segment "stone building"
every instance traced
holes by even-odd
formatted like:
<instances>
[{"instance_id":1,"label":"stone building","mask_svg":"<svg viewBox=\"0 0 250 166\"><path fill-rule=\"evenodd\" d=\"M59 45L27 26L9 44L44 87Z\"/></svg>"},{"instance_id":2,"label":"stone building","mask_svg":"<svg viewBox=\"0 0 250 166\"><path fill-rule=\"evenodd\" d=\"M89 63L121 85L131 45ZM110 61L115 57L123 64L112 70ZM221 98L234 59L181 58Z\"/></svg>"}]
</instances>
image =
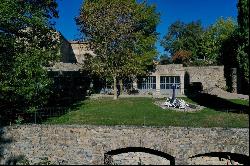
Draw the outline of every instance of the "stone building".
<instances>
[{"instance_id":1,"label":"stone building","mask_svg":"<svg viewBox=\"0 0 250 166\"><path fill-rule=\"evenodd\" d=\"M155 71L148 74L148 76L141 78L138 77L137 79L130 83L134 90L135 90L141 94L167 95L172 93L172 86L175 85L177 95L180 94L184 94L188 89L198 90L196 91L208 89L216 87L224 89L226 86L226 81L224 75L224 66L213 66L191 67L185 67L181 64L169 64L167 65L157 65ZM86 53L90 54L94 56L95 54L88 47L88 42L72 41L68 41L62 36L61 40L62 44L60 51L61 51L62 58L60 63L57 63L52 67L48 69L52 71L63 72L80 72L82 64L85 58Z\"/></svg>"},{"instance_id":2,"label":"stone building","mask_svg":"<svg viewBox=\"0 0 250 166\"><path fill-rule=\"evenodd\" d=\"M84 54L88 53L94 55L92 51L87 49L87 42L71 41L67 41L62 34L58 33L60 40L61 45L59 50L61 57L60 62L54 62L52 66L46 68L49 72L49 76L53 78L54 80L53 88L54 92L54 96L51 97L50 102L54 104L60 104L67 105L77 100L83 99L88 93L89 85L90 85L90 81L86 74L82 70L82 63L84 59Z\"/></svg>"},{"instance_id":3,"label":"stone building","mask_svg":"<svg viewBox=\"0 0 250 166\"><path fill-rule=\"evenodd\" d=\"M168 95L172 93L172 86L175 85L177 94L184 94L190 85L194 85L197 91L216 87L223 88L227 85L224 76L224 66L215 66L193 67L185 67L181 64L169 64L167 65L157 65L155 71L151 73L147 78L143 78L143 81L137 81L137 87L140 93L145 93L150 92L154 94Z\"/></svg>"}]
</instances>

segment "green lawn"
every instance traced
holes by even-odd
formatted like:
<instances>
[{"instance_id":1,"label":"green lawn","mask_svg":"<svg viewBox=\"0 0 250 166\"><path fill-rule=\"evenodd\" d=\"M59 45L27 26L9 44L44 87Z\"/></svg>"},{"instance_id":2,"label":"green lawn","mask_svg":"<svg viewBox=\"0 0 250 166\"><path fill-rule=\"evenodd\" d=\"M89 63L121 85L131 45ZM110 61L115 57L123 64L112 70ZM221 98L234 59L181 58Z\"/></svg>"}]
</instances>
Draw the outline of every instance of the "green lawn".
<instances>
[{"instance_id":1,"label":"green lawn","mask_svg":"<svg viewBox=\"0 0 250 166\"><path fill-rule=\"evenodd\" d=\"M229 113L214 109L210 108L206 108L198 112L192 113L188 113L178 112L171 110L165 110L153 104L156 99L148 98L135 98L120 98L116 101L109 98L105 98L93 100L88 99L80 103L76 109L60 117L51 118L43 123L52 124L80 124L103 125L132 125L143 126L141 125L150 126L174 126L197 127L240 127L249 128L249 115L241 113ZM231 100L232 103L240 104L249 106L249 101L237 100ZM194 103L196 103L187 98L183 98L187 101Z\"/></svg>"}]
</instances>

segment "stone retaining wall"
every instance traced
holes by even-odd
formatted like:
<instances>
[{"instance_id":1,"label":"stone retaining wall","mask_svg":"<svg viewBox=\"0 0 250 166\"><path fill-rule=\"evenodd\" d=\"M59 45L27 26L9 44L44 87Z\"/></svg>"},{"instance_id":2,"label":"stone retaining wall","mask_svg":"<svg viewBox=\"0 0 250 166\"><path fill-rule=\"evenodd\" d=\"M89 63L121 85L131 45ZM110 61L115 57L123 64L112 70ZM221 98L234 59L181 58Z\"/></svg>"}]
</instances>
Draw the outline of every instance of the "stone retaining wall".
<instances>
[{"instance_id":1,"label":"stone retaining wall","mask_svg":"<svg viewBox=\"0 0 250 166\"><path fill-rule=\"evenodd\" d=\"M203 89L208 89L216 87L222 88L222 89L226 87L226 81L224 75L224 66L203 66L201 67L184 67L185 72L185 76L183 77L188 78L189 76L189 81L190 83L195 82L200 82L202 83Z\"/></svg>"},{"instance_id":2,"label":"stone retaining wall","mask_svg":"<svg viewBox=\"0 0 250 166\"><path fill-rule=\"evenodd\" d=\"M249 129L234 129L212 128L196 128L174 127L139 127L115 126L111 127L105 126L92 126L70 125L23 125L19 126L12 126L1 128L0 131L1 142L0 149L0 154L2 154L2 159L0 164L5 164L8 159L22 155L25 155L31 162L38 162L40 157L48 157L49 160L58 164L104 164L104 156L109 152L118 149L130 147L142 147L165 153L174 157L175 161L175 164L191 164L189 157L201 154L213 152L227 152L241 154L249 156ZM119 164L119 156L114 156L113 161ZM147 163L147 161L142 161L142 163ZM150 161L153 160L151 155ZM124 154L120 156L124 158Z\"/></svg>"}]
</instances>

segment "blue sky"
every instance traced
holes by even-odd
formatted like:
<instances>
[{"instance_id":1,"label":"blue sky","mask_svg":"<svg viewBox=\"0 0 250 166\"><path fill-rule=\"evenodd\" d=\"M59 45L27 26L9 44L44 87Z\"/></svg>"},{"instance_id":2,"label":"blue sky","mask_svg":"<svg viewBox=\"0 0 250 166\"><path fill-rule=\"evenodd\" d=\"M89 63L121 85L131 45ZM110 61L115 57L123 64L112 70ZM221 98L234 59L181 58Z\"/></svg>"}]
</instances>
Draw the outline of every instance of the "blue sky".
<instances>
[{"instance_id":1,"label":"blue sky","mask_svg":"<svg viewBox=\"0 0 250 166\"><path fill-rule=\"evenodd\" d=\"M201 20L203 27L207 27L207 26L212 24L220 17L226 18L231 16L236 22L237 18L237 0L148 0L148 4L156 4L157 8L157 12L161 13L160 19L160 23L157 27L157 32L160 32L159 41L165 35L169 26L174 22L178 20L182 21L186 23L193 21ZM80 8L82 4L83 0L58 0L59 19L55 19L56 25L56 29L62 33L66 39L70 40L74 40L79 38L79 33L76 25L74 19L79 13ZM157 49L160 54L164 53L164 49L160 45L158 40L156 45Z\"/></svg>"}]
</instances>

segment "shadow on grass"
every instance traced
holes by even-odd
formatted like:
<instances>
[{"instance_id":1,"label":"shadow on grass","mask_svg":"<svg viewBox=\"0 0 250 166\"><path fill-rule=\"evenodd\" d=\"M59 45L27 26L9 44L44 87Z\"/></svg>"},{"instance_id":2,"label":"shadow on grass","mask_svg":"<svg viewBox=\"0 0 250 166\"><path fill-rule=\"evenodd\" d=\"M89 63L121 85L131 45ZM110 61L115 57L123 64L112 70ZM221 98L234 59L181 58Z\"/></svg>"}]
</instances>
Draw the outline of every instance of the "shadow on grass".
<instances>
[{"instance_id":1,"label":"shadow on grass","mask_svg":"<svg viewBox=\"0 0 250 166\"><path fill-rule=\"evenodd\" d=\"M59 117L64 115L71 111L79 110L78 109L81 104L81 101L85 100L89 93L90 85L90 80L86 75L86 73L72 72L67 71L69 72L64 72L60 73L56 72L52 72L50 76L54 78L53 92L49 99L47 104L43 106L38 108L37 114L32 114L31 120L32 119L36 119L36 121L33 120L32 123L41 123L52 117Z\"/></svg>"},{"instance_id":2,"label":"shadow on grass","mask_svg":"<svg viewBox=\"0 0 250 166\"><path fill-rule=\"evenodd\" d=\"M53 107L49 107L39 108L36 114L32 114L32 117L31 115L30 119L33 123L39 124L44 122L48 119L54 117L59 117L64 115L70 112L78 110L81 105L82 105L80 101L76 101L76 103L73 103L70 105L62 107L61 106ZM34 119L36 119L35 122L34 121Z\"/></svg>"},{"instance_id":3,"label":"shadow on grass","mask_svg":"<svg viewBox=\"0 0 250 166\"><path fill-rule=\"evenodd\" d=\"M72 102L64 101L59 102L61 103L56 103L48 105L45 105L41 107L37 108L37 111L32 113L24 111L24 109L22 108L14 108L16 107L3 109L0 113L0 126L6 126L16 124L39 124L45 121L49 118L54 117L59 117L64 115L72 111L78 110L78 108L82 105L81 101L85 100L85 98L82 98L78 100L72 100Z\"/></svg>"},{"instance_id":4,"label":"shadow on grass","mask_svg":"<svg viewBox=\"0 0 250 166\"><path fill-rule=\"evenodd\" d=\"M244 114L249 114L249 110L248 112L249 106L244 105L235 103L225 99L218 97L219 96L203 93L196 93L195 95L187 94L187 97L198 104L217 111L225 112L229 111L228 112Z\"/></svg>"},{"instance_id":5,"label":"shadow on grass","mask_svg":"<svg viewBox=\"0 0 250 166\"><path fill-rule=\"evenodd\" d=\"M66 114L71 111L77 110L81 101L85 100L87 95L91 92L89 91L90 87L90 79L84 73L76 72L51 72L49 77L53 78L54 82L51 86L50 92L52 92L47 100L46 98L45 100L47 104L42 104L36 107L32 113L27 111L30 105L25 105L25 102L17 101L17 103L13 102L12 103L8 100L2 99L0 97L0 117L2 117L2 121L0 121L0 125L6 125L30 123L41 123L47 119L51 117L58 117ZM13 94L9 94L10 96ZM22 99L22 95L20 98Z\"/></svg>"}]
</instances>

